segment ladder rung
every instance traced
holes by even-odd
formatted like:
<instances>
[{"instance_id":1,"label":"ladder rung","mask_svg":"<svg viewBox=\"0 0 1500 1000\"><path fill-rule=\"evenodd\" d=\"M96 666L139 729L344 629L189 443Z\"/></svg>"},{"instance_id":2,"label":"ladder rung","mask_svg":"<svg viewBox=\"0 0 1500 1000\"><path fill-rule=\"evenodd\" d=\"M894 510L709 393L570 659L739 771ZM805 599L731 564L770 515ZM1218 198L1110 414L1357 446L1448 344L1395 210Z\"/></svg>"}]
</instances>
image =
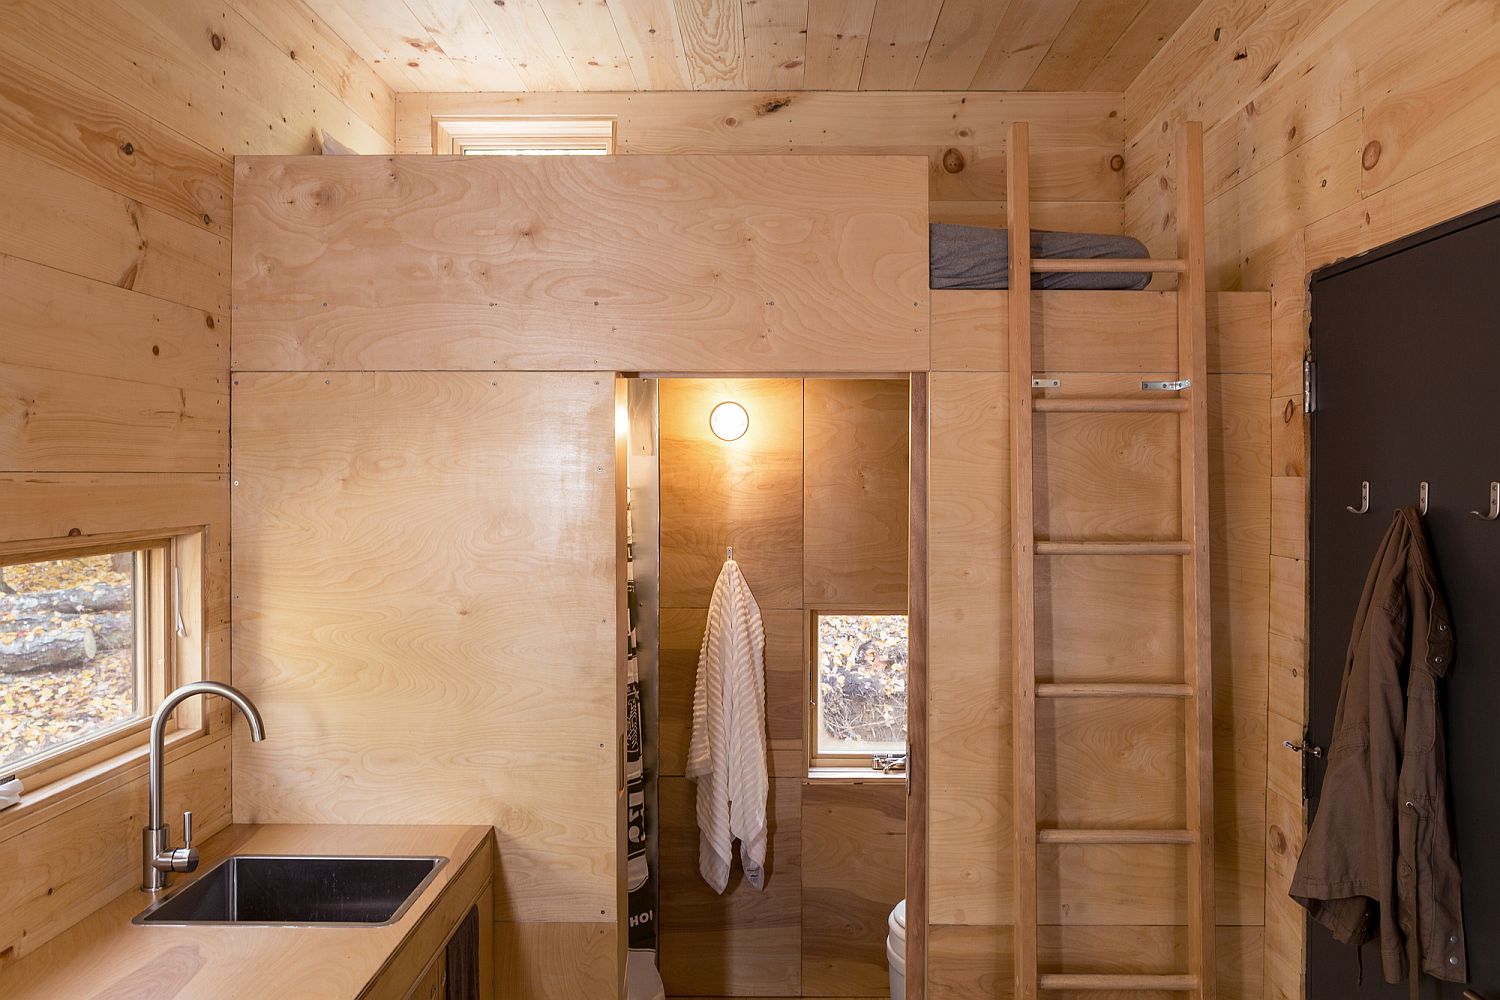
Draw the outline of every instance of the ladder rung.
<instances>
[{"instance_id":1,"label":"ladder rung","mask_svg":"<svg viewBox=\"0 0 1500 1000\"><path fill-rule=\"evenodd\" d=\"M1117 412L1121 413L1138 412L1186 412L1189 407L1188 400L1179 398L1158 399L1088 397L1046 397L1033 399L1033 409L1037 412L1097 412L1104 413Z\"/></svg>"},{"instance_id":2,"label":"ladder rung","mask_svg":"<svg viewBox=\"0 0 1500 1000\"><path fill-rule=\"evenodd\" d=\"M1039 843L1053 844L1106 845L1112 844L1145 845L1169 844L1182 845L1196 843L1196 836L1192 831L1184 829L1075 829L1044 829L1037 832Z\"/></svg>"},{"instance_id":3,"label":"ladder rung","mask_svg":"<svg viewBox=\"0 0 1500 1000\"><path fill-rule=\"evenodd\" d=\"M1190 991L1198 988L1198 977L1186 974L1043 974L1038 977L1038 985L1044 990L1068 990L1091 991L1120 990L1149 991L1157 990L1174 991Z\"/></svg>"},{"instance_id":4,"label":"ladder rung","mask_svg":"<svg viewBox=\"0 0 1500 1000\"><path fill-rule=\"evenodd\" d=\"M1040 555L1187 555L1192 551L1189 542L1178 540L1134 541L1054 541L1037 539L1035 543L1035 554Z\"/></svg>"},{"instance_id":5,"label":"ladder rung","mask_svg":"<svg viewBox=\"0 0 1500 1000\"><path fill-rule=\"evenodd\" d=\"M1094 697L1117 698L1191 698L1193 691L1189 685L1168 683L1162 684L1125 682L1121 683L1037 683L1036 695L1041 698L1083 698Z\"/></svg>"},{"instance_id":6,"label":"ladder rung","mask_svg":"<svg viewBox=\"0 0 1500 1000\"><path fill-rule=\"evenodd\" d=\"M1133 273L1137 272L1166 273L1183 273L1186 268L1185 260L1177 258L1033 258L1031 264L1033 273Z\"/></svg>"}]
</instances>

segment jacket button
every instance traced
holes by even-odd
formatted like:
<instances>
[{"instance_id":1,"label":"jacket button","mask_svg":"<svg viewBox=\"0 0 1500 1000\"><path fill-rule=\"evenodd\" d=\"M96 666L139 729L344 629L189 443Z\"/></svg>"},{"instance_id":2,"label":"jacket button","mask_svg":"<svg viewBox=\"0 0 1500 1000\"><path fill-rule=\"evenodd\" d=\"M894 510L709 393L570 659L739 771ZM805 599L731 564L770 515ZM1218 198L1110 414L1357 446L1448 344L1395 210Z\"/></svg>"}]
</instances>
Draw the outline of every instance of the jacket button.
<instances>
[{"instance_id":1,"label":"jacket button","mask_svg":"<svg viewBox=\"0 0 1500 1000\"><path fill-rule=\"evenodd\" d=\"M1456 956L1450 956L1448 959L1448 964L1451 966L1458 966L1458 960Z\"/></svg>"},{"instance_id":2,"label":"jacket button","mask_svg":"<svg viewBox=\"0 0 1500 1000\"><path fill-rule=\"evenodd\" d=\"M1441 665L1444 661L1444 657L1440 655L1435 657L1434 658L1434 663Z\"/></svg>"},{"instance_id":3,"label":"jacket button","mask_svg":"<svg viewBox=\"0 0 1500 1000\"><path fill-rule=\"evenodd\" d=\"M1444 624L1439 624L1437 629L1441 632L1446 632L1448 627Z\"/></svg>"}]
</instances>

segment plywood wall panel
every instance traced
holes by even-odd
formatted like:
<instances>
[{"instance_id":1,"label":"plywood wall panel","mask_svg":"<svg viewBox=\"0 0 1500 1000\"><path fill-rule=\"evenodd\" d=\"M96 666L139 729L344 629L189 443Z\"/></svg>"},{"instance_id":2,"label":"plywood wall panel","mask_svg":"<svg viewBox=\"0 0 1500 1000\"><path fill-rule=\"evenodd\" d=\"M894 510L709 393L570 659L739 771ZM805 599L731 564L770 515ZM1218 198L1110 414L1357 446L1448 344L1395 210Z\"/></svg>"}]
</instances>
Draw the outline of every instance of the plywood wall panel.
<instances>
[{"instance_id":1,"label":"plywood wall panel","mask_svg":"<svg viewBox=\"0 0 1500 1000\"><path fill-rule=\"evenodd\" d=\"M502 858L496 873L496 918L577 922L613 919L615 902L613 778L615 757L613 379L588 375L414 373L385 375L240 375L236 389L235 680L277 724L282 739L235 747L235 815L248 822L492 822Z\"/></svg>"},{"instance_id":2,"label":"plywood wall panel","mask_svg":"<svg viewBox=\"0 0 1500 1000\"><path fill-rule=\"evenodd\" d=\"M660 784L660 805L662 813L660 941L661 971L666 988L673 996L794 996L800 994L801 904L802 897L801 780L774 778L768 802L769 845L765 888L758 892L744 882L736 863L725 895L716 895L699 874L693 785L684 778L663 778Z\"/></svg>"},{"instance_id":3,"label":"plywood wall panel","mask_svg":"<svg viewBox=\"0 0 1500 1000\"><path fill-rule=\"evenodd\" d=\"M706 609L730 545L762 610L803 608L803 403L800 379L663 379L659 384L662 533L662 607ZM750 419L745 435L734 442L721 441L711 430L709 420L713 408L726 400L740 403Z\"/></svg>"},{"instance_id":4,"label":"plywood wall panel","mask_svg":"<svg viewBox=\"0 0 1500 1000\"><path fill-rule=\"evenodd\" d=\"M908 464L908 385L903 381L810 379L805 382L803 523L804 529L803 599L811 608L906 611L907 602Z\"/></svg>"},{"instance_id":5,"label":"plywood wall panel","mask_svg":"<svg viewBox=\"0 0 1500 1000\"><path fill-rule=\"evenodd\" d=\"M802 858L803 868L801 970L801 996L877 997L889 989L885 947L888 915L905 894L906 791L904 783L887 781L854 785L811 782L804 791L802 807Z\"/></svg>"},{"instance_id":6,"label":"plywood wall panel","mask_svg":"<svg viewBox=\"0 0 1500 1000\"><path fill-rule=\"evenodd\" d=\"M1054 372L1157 372L1175 370L1175 302L1169 294L1158 292L1090 292L1087 296L1064 291L1033 292L1033 356L1039 369ZM932 357L934 370L1005 370L1008 363L1006 343L1008 291L933 290L932 297ZM1269 298L1265 292L1221 292L1208 294L1208 368L1211 373L1261 372L1267 369L1270 341Z\"/></svg>"},{"instance_id":7,"label":"plywood wall panel","mask_svg":"<svg viewBox=\"0 0 1500 1000\"><path fill-rule=\"evenodd\" d=\"M926 206L920 186L921 163L907 159L618 157L583 163L572 157L402 158L387 160L245 158L237 166L235 366L242 369L440 368L686 371L908 370L925 366L927 357Z\"/></svg>"}]
</instances>

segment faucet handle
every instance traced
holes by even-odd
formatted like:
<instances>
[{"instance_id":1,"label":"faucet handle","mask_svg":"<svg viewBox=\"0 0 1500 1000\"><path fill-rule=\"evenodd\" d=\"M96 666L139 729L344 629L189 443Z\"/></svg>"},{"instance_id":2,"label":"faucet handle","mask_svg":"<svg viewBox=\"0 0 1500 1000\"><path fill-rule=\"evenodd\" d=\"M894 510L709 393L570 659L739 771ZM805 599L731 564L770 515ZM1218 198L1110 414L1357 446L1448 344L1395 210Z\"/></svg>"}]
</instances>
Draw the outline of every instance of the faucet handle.
<instances>
[{"instance_id":1,"label":"faucet handle","mask_svg":"<svg viewBox=\"0 0 1500 1000\"><path fill-rule=\"evenodd\" d=\"M191 848L193 839L193 829L192 814L191 810L185 810L183 814L183 844L184 848Z\"/></svg>"}]
</instances>

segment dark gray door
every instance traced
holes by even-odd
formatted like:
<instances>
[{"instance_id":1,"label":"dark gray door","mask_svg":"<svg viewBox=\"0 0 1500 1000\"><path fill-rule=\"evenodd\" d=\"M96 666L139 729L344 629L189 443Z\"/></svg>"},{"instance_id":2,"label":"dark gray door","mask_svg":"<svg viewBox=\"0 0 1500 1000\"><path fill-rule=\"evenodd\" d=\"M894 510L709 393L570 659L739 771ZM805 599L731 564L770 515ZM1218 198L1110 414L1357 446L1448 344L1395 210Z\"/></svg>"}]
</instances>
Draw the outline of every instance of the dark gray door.
<instances>
[{"instance_id":1,"label":"dark gray door","mask_svg":"<svg viewBox=\"0 0 1500 1000\"><path fill-rule=\"evenodd\" d=\"M1441 687L1448 742L1452 808L1459 844L1471 988L1488 1000L1500 1000L1500 682L1500 521L1485 523L1467 512L1488 506L1489 483L1500 478L1500 209L1499 205L1317 273L1312 282L1312 349L1317 371L1312 439L1310 679L1310 743L1328 748L1350 630L1367 569L1396 506L1416 504L1420 481L1430 482L1428 527L1455 621L1457 647L1453 670ZM1407 987L1384 984L1377 945L1364 947L1362 987L1353 950L1310 921L1308 1000L1404 999ZM1309 761L1310 811L1315 814L1326 759ZM1459 1000L1465 987L1426 980L1423 996ZM1370 481L1370 511L1362 516L1346 512L1346 505L1358 506L1361 480Z\"/></svg>"}]
</instances>

